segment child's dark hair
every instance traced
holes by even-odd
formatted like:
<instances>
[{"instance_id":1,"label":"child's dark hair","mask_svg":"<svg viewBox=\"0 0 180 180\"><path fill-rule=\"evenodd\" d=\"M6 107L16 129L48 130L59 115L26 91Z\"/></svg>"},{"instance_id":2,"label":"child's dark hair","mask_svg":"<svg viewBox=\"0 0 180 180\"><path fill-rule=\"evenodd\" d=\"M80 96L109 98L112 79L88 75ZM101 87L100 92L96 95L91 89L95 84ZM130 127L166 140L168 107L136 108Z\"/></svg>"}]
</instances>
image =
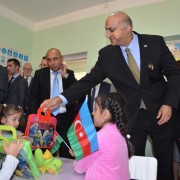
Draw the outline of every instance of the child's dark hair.
<instances>
[{"instance_id":1,"label":"child's dark hair","mask_svg":"<svg viewBox=\"0 0 180 180\"><path fill-rule=\"evenodd\" d=\"M0 104L0 119L1 121L2 117L7 117L16 113L21 113L21 116L23 116L23 112L22 108L19 107L12 104L6 104L8 105L4 104Z\"/></svg>"},{"instance_id":2,"label":"child's dark hair","mask_svg":"<svg viewBox=\"0 0 180 180\"><path fill-rule=\"evenodd\" d=\"M134 147L133 146L129 140L128 127L128 120L126 110L126 105L125 101L121 95L117 93L101 93L95 100L96 104L97 103L101 110L105 110L106 109L110 112L111 116L110 121L111 123L115 123L120 132L125 139L127 143L128 148L128 152L129 158L133 155L134 151Z\"/></svg>"}]
</instances>

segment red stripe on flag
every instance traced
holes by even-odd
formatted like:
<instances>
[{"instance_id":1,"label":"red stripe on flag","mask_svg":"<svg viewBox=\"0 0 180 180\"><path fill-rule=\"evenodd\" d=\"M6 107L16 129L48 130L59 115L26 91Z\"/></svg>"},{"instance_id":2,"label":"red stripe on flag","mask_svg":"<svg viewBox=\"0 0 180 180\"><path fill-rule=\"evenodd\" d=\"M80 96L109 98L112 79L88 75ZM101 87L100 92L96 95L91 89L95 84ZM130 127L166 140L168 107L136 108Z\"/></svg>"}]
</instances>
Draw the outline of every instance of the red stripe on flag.
<instances>
[{"instance_id":1,"label":"red stripe on flag","mask_svg":"<svg viewBox=\"0 0 180 180\"><path fill-rule=\"evenodd\" d=\"M91 154L90 143L88 139L85 131L81 123L80 114L81 113L78 113L73 123L74 123L74 130L76 134L78 140L82 148L82 149L84 156L84 157L90 154Z\"/></svg>"}]
</instances>

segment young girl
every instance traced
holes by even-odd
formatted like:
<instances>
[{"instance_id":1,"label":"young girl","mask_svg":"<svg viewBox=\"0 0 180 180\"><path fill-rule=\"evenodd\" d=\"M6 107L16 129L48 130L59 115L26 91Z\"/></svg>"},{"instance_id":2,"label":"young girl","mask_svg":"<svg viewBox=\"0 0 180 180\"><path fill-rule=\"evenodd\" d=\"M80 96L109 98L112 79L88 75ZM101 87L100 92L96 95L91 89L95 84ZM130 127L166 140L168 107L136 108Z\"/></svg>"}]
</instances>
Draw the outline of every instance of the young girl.
<instances>
[{"instance_id":1,"label":"young girl","mask_svg":"<svg viewBox=\"0 0 180 180\"><path fill-rule=\"evenodd\" d=\"M130 135L128 135L127 124L128 123L126 113L125 106L125 102L121 96L117 93L103 93L98 96L95 100L95 108L93 112L94 121L94 125L101 128L97 133L99 148L99 150L92 154L82 159L75 162L75 166L74 168L77 173L86 173L85 178L87 180L91 179L96 180L104 179L109 180L130 180L129 169L129 159L132 155L133 151L133 147L129 141ZM70 152L73 155L72 149Z\"/></svg>"},{"instance_id":2,"label":"young girl","mask_svg":"<svg viewBox=\"0 0 180 180\"><path fill-rule=\"evenodd\" d=\"M18 128L20 120L21 119L23 114L23 110L20 108L12 104L7 104L9 105L4 104L0 104L0 116L1 124L6 125L12 126L16 129ZM16 130L18 138L26 138L23 135L23 133L17 130Z\"/></svg>"}]
</instances>

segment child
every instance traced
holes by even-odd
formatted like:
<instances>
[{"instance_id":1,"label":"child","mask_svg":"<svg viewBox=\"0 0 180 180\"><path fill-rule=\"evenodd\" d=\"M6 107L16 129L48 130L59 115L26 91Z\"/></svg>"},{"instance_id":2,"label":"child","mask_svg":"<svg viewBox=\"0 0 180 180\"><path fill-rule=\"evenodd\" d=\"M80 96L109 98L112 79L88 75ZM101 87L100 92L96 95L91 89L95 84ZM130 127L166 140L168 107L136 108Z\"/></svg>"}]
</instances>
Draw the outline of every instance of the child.
<instances>
[{"instance_id":1,"label":"child","mask_svg":"<svg viewBox=\"0 0 180 180\"><path fill-rule=\"evenodd\" d=\"M0 104L0 116L1 124L6 125L8 125L14 127L16 129L18 128L20 119L21 119L23 114L23 110L20 108L12 104L7 104L9 105L4 104ZM16 130L18 138L24 139L23 133L17 130ZM4 131L3 134L4 136Z\"/></svg>"},{"instance_id":2,"label":"child","mask_svg":"<svg viewBox=\"0 0 180 180\"><path fill-rule=\"evenodd\" d=\"M15 141L11 141L8 147L5 143L5 142L1 141L3 142L4 151L5 151L7 155L5 160L2 165L2 167L0 171L0 179L7 180L9 180L13 174L19 162L20 161L16 158L22 148L23 148L24 144L22 142L21 144L19 140Z\"/></svg>"},{"instance_id":3,"label":"child","mask_svg":"<svg viewBox=\"0 0 180 180\"><path fill-rule=\"evenodd\" d=\"M93 179L97 180L101 179L112 180L130 180L129 169L129 159L132 155L133 151L133 147L129 141L130 135L128 135L127 124L128 123L125 108L125 102L121 96L117 93L101 93L95 100L95 108L92 113L94 118L94 125L101 128L97 133L99 148L99 150L92 154L82 159L75 162L75 166L74 168L77 173L86 173L85 178L86 180ZM72 149L69 154L73 155Z\"/></svg>"}]
</instances>

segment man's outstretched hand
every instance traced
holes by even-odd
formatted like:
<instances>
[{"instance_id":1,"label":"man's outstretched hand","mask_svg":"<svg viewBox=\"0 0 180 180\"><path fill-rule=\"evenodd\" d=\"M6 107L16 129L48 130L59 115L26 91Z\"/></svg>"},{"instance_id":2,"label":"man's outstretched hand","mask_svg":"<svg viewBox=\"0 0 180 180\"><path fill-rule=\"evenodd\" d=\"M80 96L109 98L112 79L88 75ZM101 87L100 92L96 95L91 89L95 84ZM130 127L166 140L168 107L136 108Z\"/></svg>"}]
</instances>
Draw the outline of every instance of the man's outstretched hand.
<instances>
[{"instance_id":1,"label":"man's outstretched hand","mask_svg":"<svg viewBox=\"0 0 180 180\"><path fill-rule=\"evenodd\" d=\"M44 112L46 112L48 108L49 109L51 110L54 109L59 106L60 106L61 103L62 105L62 99L58 96L53 98L45 100L44 100L42 104L39 106L44 108Z\"/></svg>"}]
</instances>

